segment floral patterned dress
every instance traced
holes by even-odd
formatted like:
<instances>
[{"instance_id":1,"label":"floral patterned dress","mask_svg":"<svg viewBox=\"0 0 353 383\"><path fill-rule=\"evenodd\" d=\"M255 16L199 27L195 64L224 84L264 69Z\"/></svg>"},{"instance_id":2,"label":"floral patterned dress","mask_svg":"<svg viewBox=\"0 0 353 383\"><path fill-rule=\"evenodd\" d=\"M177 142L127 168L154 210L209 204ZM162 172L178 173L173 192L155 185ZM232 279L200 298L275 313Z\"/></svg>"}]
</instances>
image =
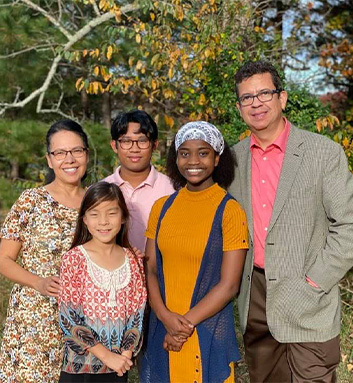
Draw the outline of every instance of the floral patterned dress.
<instances>
[{"instance_id":1,"label":"floral patterned dress","mask_svg":"<svg viewBox=\"0 0 353 383\"><path fill-rule=\"evenodd\" d=\"M58 321L58 306L55 298L42 295L32 288L15 284L11 293L3 337L0 352L0 383L54 383L58 381L62 360L62 337ZM13 206L6 218L1 233L2 238L22 242L22 247L19 261L26 270L42 277L58 275L62 256L70 247L75 229L78 212L74 209L62 205L53 199L44 187L25 190Z\"/></svg>"}]
</instances>

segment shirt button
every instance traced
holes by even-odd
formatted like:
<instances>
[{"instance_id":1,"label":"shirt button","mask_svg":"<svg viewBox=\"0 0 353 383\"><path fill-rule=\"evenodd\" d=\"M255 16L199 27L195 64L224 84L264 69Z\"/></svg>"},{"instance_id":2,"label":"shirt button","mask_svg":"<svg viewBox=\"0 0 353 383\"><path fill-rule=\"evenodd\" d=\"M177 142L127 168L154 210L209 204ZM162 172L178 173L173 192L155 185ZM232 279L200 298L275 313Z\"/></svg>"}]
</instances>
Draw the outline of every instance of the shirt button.
<instances>
[{"instance_id":1,"label":"shirt button","mask_svg":"<svg viewBox=\"0 0 353 383\"><path fill-rule=\"evenodd\" d=\"M267 231L268 229L269 228L265 227L264 230Z\"/></svg>"},{"instance_id":2,"label":"shirt button","mask_svg":"<svg viewBox=\"0 0 353 383\"><path fill-rule=\"evenodd\" d=\"M263 183L265 183L265 180L260 181Z\"/></svg>"},{"instance_id":3,"label":"shirt button","mask_svg":"<svg viewBox=\"0 0 353 383\"><path fill-rule=\"evenodd\" d=\"M263 204L262 207L265 208L266 206L266 204Z\"/></svg>"},{"instance_id":4,"label":"shirt button","mask_svg":"<svg viewBox=\"0 0 353 383\"><path fill-rule=\"evenodd\" d=\"M263 160L266 161L267 159L267 157L263 157Z\"/></svg>"}]
</instances>

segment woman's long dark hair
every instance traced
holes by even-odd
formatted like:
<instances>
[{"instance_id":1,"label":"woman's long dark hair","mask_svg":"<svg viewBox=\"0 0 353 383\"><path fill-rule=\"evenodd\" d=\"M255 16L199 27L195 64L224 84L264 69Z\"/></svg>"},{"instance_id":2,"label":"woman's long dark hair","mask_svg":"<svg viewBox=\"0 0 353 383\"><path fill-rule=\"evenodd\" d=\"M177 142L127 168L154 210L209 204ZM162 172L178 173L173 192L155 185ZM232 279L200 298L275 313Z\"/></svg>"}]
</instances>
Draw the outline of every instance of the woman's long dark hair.
<instances>
[{"instance_id":1,"label":"woman's long dark hair","mask_svg":"<svg viewBox=\"0 0 353 383\"><path fill-rule=\"evenodd\" d=\"M61 120L54 123L49 129L46 135L46 141L47 153L50 154L50 148L52 136L57 133L61 131L65 131L72 132L78 135L82 139L83 145L85 148L89 149L88 138L86 134L78 123L74 121L69 119L64 119L66 120ZM45 180L45 185L49 184L55 180L55 175L53 170L49 167ZM82 179L83 181L87 175L85 174Z\"/></svg>"},{"instance_id":2,"label":"woman's long dark hair","mask_svg":"<svg viewBox=\"0 0 353 383\"><path fill-rule=\"evenodd\" d=\"M101 203L107 201L117 201L122 213L122 221L121 228L116 237L116 243L121 246L129 249L134 255L134 252L130 244L128 237L128 233L129 213L122 192L116 184L102 181L90 186L83 198L80 208L74 238L71 247L71 249L77 246L82 245L91 240L92 236L83 220L86 212L92 209Z\"/></svg>"},{"instance_id":3,"label":"woman's long dark hair","mask_svg":"<svg viewBox=\"0 0 353 383\"><path fill-rule=\"evenodd\" d=\"M220 155L219 162L212 175L213 180L217 183L222 187L226 189L230 186L234 179L235 175L235 171L236 161L235 157L229 147L226 141L223 153ZM171 145L168 153L167 162L167 174L172 181L175 189L178 190L186 185L187 181L181 174L178 169L177 164L177 152L175 148L175 138Z\"/></svg>"}]
</instances>

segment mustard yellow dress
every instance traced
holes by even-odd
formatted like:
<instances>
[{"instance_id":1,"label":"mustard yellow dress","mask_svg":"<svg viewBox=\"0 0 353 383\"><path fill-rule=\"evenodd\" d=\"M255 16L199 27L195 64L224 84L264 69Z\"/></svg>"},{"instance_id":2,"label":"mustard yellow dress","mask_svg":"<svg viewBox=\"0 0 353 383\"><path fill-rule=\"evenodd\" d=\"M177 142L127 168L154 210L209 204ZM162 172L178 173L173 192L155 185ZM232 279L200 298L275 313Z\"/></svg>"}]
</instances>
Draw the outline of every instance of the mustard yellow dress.
<instances>
[{"instance_id":1,"label":"mustard yellow dress","mask_svg":"<svg viewBox=\"0 0 353 383\"><path fill-rule=\"evenodd\" d=\"M158 237L158 245L162 255L166 298L166 305L169 310L182 314L188 313L193 292L216 210L227 192L219 186L215 184L205 190L198 192L191 192L185 188L181 189L172 205L168 210L162 221ZM179 383L202 382L202 364L197 330L184 344L181 352L169 352L169 360L170 382ZM247 226L245 214L240 205L234 200L229 200L225 207L222 224L223 242L223 251L229 251L248 248L247 235ZM147 238L154 239L160 213L164 203L168 197L163 197L156 202L152 208L146 233ZM234 374L233 365L231 365L231 373L225 383L234 383Z\"/></svg>"}]
</instances>

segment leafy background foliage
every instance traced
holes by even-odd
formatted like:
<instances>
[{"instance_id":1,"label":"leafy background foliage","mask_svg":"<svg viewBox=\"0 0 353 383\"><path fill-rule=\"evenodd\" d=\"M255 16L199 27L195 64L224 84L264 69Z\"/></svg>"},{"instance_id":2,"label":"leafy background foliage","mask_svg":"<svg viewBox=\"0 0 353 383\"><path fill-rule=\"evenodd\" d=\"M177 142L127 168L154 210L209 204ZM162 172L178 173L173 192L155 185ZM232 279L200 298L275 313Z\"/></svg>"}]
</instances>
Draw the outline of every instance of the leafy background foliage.
<instances>
[{"instance_id":1,"label":"leafy background foliage","mask_svg":"<svg viewBox=\"0 0 353 383\"><path fill-rule=\"evenodd\" d=\"M190 120L201 119L209 120L221 129L229 143L233 144L249 133L237 113L233 78L236 71L246 60L264 58L271 60L281 72L289 94L289 101L285 112L290 121L302 128L326 135L342 145L347 155L350 170L353 171L353 35L352 0L282 0L173 0L167 1L135 0L67 0L63 1L25 0L2 0L0 16L0 77L7 80L0 82L0 205L2 217L23 189L43 183L46 170L44 136L50 124L56 120L69 117L81 122L90 138L90 164L87 184L92 183L110 174L118 163L109 145L110 138L109 131L111 120L118 112L135 108L142 108L154 116L160 129L160 149L152 159L158 168L163 170L166 153L171 138L180 125ZM353 278L351 273L341 282L343 306L342 339L342 361L339 373L341 382L352 381L353 357L353 326L352 322ZM9 284L2 280L0 284L2 301L2 316L5 309ZM290 83L289 74L307 72L309 81ZM241 364L237 382L247 381L246 368Z\"/></svg>"}]
</instances>

